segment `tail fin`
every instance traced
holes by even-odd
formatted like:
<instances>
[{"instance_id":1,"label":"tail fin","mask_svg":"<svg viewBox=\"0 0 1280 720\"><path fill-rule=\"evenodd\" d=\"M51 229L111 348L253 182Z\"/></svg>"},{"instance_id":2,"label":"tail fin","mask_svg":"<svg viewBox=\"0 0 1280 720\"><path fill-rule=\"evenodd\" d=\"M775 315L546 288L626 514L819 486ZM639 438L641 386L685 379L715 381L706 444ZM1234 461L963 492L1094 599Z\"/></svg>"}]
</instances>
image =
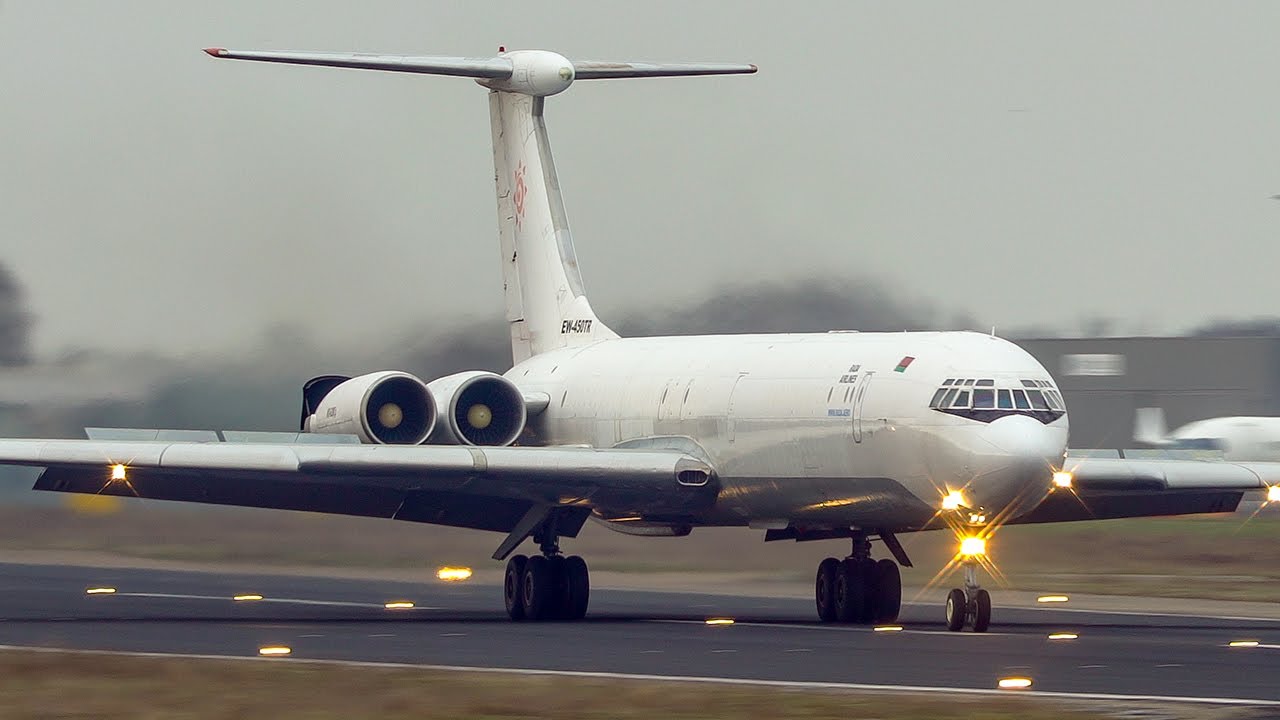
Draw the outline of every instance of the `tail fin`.
<instances>
[{"instance_id":1,"label":"tail fin","mask_svg":"<svg viewBox=\"0 0 1280 720\"><path fill-rule=\"evenodd\" d=\"M1137 408L1135 418L1134 441L1155 446L1169 444L1168 432L1163 409L1158 407Z\"/></svg>"},{"instance_id":2,"label":"tail fin","mask_svg":"<svg viewBox=\"0 0 1280 720\"><path fill-rule=\"evenodd\" d=\"M755 73L755 65L630 63L626 62L574 61L549 51L511 51L489 58L317 53L249 52L210 48L204 51L218 58L469 77L491 90L490 107L501 250L508 321L511 329L513 359L517 363L544 351L619 337L595 316L585 294L543 117L544 98L566 90L575 80Z\"/></svg>"}]
</instances>

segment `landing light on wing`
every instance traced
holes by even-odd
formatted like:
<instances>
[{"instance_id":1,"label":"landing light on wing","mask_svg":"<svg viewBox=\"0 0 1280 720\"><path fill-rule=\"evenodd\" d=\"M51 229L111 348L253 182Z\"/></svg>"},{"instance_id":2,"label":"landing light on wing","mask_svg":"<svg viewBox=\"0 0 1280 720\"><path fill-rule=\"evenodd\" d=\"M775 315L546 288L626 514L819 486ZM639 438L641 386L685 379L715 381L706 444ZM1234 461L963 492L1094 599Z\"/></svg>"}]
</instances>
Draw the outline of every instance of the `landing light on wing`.
<instances>
[{"instance_id":1,"label":"landing light on wing","mask_svg":"<svg viewBox=\"0 0 1280 720\"><path fill-rule=\"evenodd\" d=\"M1053 474L1053 483L1055 487L1065 489L1071 489L1073 485L1073 476L1071 472L1063 470L1065 471L1058 471Z\"/></svg>"},{"instance_id":2,"label":"landing light on wing","mask_svg":"<svg viewBox=\"0 0 1280 720\"><path fill-rule=\"evenodd\" d=\"M985 555L986 547L986 543L985 539L978 537L966 537L961 541L960 550L960 554L965 557L979 557Z\"/></svg>"},{"instance_id":3,"label":"landing light on wing","mask_svg":"<svg viewBox=\"0 0 1280 720\"><path fill-rule=\"evenodd\" d=\"M123 464L114 464L111 468L111 480L116 481L125 481L127 478L127 467Z\"/></svg>"},{"instance_id":4,"label":"landing light on wing","mask_svg":"<svg viewBox=\"0 0 1280 720\"><path fill-rule=\"evenodd\" d=\"M473 574L472 569L468 567L450 567L446 566L439 569L436 574L438 579L447 582L460 582L465 581L471 578Z\"/></svg>"},{"instance_id":5,"label":"landing light on wing","mask_svg":"<svg viewBox=\"0 0 1280 720\"><path fill-rule=\"evenodd\" d=\"M942 508L945 510L955 510L967 505L963 494L959 491L949 491L944 497L942 501Z\"/></svg>"},{"instance_id":6,"label":"landing light on wing","mask_svg":"<svg viewBox=\"0 0 1280 720\"><path fill-rule=\"evenodd\" d=\"M1280 485L1268 487L1267 494L1267 502L1280 503Z\"/></svg>"}]
</instances>

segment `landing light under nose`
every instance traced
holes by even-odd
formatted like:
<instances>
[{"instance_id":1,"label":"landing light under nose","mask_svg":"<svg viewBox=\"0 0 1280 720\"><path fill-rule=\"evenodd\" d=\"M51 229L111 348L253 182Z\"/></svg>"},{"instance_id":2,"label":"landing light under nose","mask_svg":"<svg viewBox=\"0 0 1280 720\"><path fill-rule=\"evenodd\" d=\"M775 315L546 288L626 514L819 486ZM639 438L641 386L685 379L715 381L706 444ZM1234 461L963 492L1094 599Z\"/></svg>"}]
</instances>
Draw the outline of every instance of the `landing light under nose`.
<instances>
[{"instance_id":1,"label":"landing light under nose","mask_svg":"<svg viewBox=\"0 0 1280 720\"><path fill-rule=\"evenodd\" d=\"M1071 472L1067 471L1058 471L1053 474L1053 483L1055 487L1065 489L1071 489L1073 485L1073 476Z\"/></svg>"}]
</instances>

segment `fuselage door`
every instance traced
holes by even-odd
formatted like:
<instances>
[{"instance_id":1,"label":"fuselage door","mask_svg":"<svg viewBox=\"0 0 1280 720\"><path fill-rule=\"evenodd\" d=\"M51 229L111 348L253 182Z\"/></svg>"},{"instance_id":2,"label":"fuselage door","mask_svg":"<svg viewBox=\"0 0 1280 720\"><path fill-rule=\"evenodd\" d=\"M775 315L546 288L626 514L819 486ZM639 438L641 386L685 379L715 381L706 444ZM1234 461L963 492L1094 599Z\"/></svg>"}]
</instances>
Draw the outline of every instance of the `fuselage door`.
<instances>
[{"instance_id":1,"label":"fuselage door","mask_svg":"<svg viewBox=\"0 0 1280 720\"><path fill-rule=\"evenodd\" d=\"M862 430L862 419L864 400L867 389L872 379L874 372L866 372L859 379L856 389L853 402L853 436L855 443L861 443L863 435Z\"/></svg>"}]
</instances>

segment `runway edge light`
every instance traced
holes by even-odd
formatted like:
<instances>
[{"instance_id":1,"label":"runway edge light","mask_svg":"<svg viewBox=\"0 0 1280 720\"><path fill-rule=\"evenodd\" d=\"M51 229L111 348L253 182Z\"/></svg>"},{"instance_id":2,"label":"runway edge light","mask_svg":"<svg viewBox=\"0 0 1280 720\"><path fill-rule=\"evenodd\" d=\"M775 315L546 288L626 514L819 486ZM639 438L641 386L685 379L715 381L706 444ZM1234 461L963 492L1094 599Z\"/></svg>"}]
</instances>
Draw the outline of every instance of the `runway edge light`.
<instances>
[{"instance_id":1,"label":"runway edge light","mask_svg":"<svg viewBox=\"0 0 1280 720\"><path fill-rule=\"evenodd\" d=\"M286 656L291 654L291 648L284 646L267 646L259 648L258 653L261 656L267 657L278 656Z\"/></svg>"},{"instance_id":2,"label":"runway edge light","mask_svg":"<svg viewBox=\"0 0 1280 720\"><path fill-rule=\"evenodd\" d=\"M1008 690L1016 690L1025 689L1031 687L1033 683L1032 678L1022 677L1009 677L1007 678L1000 678L998 682L998 688Z\"/></svg>"}]
</instances>

